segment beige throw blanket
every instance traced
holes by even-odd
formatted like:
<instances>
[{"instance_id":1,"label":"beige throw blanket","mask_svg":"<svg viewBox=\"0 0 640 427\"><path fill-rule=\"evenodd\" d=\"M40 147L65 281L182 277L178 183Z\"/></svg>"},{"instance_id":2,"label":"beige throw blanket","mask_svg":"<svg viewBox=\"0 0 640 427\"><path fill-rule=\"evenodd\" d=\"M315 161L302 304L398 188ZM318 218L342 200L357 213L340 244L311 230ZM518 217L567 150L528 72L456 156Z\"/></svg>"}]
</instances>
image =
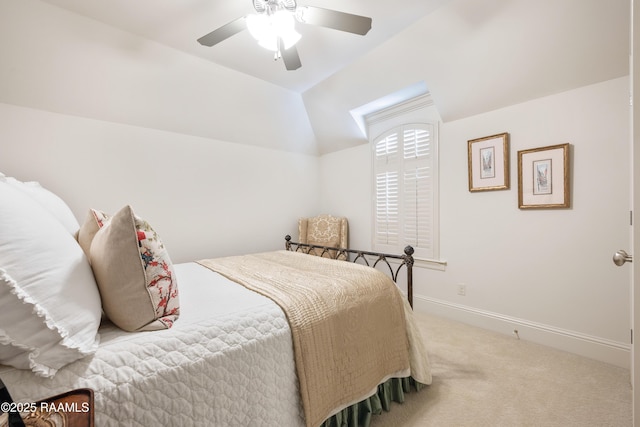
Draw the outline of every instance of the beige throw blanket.
<instances>
[{"instance_id":1,"label":"beige throw blanket","mask_svg":"<svg viewBox=\"0 0 640 427\"><path fill-rule=\"evenodd\" d=\"M408 304L403 303L401 294L393 282L385 274L367 267L347 262L341 262L288 251L278 251L258 254L203 260L199 263L246 287L270 298L282 308L288 319L292 333L296 366L307 427L316 427L332 414L373 394L378 384L393 376L408 375L411 361L411 372L416 380L429 384L431 379L426 353L420 339L416 337L411 313L405 313ZM414 350L409 354L410 338L413 343Z\"/></svg>"}]
</instances>

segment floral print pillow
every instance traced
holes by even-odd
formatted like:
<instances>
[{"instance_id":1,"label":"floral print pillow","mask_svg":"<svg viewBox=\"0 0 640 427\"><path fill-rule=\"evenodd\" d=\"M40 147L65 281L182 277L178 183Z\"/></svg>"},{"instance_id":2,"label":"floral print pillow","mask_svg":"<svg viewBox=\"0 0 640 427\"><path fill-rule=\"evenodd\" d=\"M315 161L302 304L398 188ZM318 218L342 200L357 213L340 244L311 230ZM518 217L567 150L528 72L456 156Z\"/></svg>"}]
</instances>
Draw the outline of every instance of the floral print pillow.
<instances>
[{"instance_id":1,"label":"floral print pillow","mask_svg":"<svg viewBox=\"0 0 640 427\"><path fill-rule=\"evenodd\" d=\"M126 206L110 218L106 215L94 217L100 228L94 237L90 247L90 260L100 291L104 310L107 316L114 324L127 331L136 331L169 329L178 318L180 313L178 288L174 269L167 250L156 232L146 221L135 214L130 206Z\"/></svg>"},{"instance_id":2,"label":"floral print pillow","mask_svg":"<svg viewBox=\"0 0 640 427\"><path fill-rule=\"evenodd\" d=\"M167 250L158 235L148 222L134 215L140 256L144 267L147 280L147 287L156 315L157 321L170 328L179 316L179 305L178 290L175 278L175 274Z\"/></svg>"}]
</instances>

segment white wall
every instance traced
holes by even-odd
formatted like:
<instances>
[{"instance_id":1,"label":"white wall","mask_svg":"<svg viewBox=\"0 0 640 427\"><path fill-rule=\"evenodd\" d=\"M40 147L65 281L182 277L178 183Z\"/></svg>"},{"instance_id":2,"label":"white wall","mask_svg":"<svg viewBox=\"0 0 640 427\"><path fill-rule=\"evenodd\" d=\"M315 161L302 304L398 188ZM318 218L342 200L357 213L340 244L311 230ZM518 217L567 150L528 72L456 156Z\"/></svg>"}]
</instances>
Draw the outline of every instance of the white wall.
<instances>
[{"instance_id":1,"label":"white wall","mask_svg":"<svg viewBox=\"0 0 640 427\"><path fill-rule=\"evenodd\" d=\"M436 10L426 15L410 26L310 89L303 95L316 135L324 150L348 148L365 141L352 119L348 111L420 82L425 82L444 120L448 121L474 115L531 99L627 75L629 46L629 0L565 0L543 1L519 0L449 0Z\"/></svg>"},{"instance_id":2,"label":"white wall","mask_svg":"<svg viewBox=\"0 0 640 427\"><path fill-rule=\"evenodd\" d=\"M84 117L158 129L215 139L309 154L316 154L315 138L300 95L282 88L190 55L37 0L2 0L0 4L0 51L3 57L0 72L0 102Z\"/></svg>"},{"instance_id":3,"label":"white wall","mask_svg":"<svg viewBox=\"0 0 640 427\"><path fill-rule=\"evenodd\" d=\"M210 257L284 248L284 236L297 231L297 218L317 212L318 161L316 157L208 139L181 134L59 114L0 103L0 172L24 180L37 180L65 199L81 222L90 207L113 213L128 203L156 229L167 246L174 263Z\"/></svg>"},{"instance_id":4,"label":"white wall","mask_svg":"<svg viewBox=\"0 0 640 427\"><path fill-rule=\"evenodd\" d=\"M417 308L509 333L518 328L520 338L542 342L623 366L628 366L630 319L629 294L630 269L614 267L611 258L616 249L629 247L629 135L628 78L620 78L464 119L442 124L440 132L440 178L441 258L449 263L444 271L418 268L414 290ZM517 151L566 142L572 145L572 209L526 211L517 209ZM322 156L323 208L348 214L352 223L364 223L367 227L352 227L351 241L369 248L371 244L370 209L370 153L368 145ZM468 187L467 140L508 131L511 141L510 168L511 190L470 193ZM466 296L457 295L458 284L466 284ZM341 186L337 177L346 177ZM349 200L359 200L356 206Z\"/></svg>"},{"instance_id":5,"label":"white wall","mask_svg":"<svg viewBox=\"0 0 640 427\"><path fill-rule=\"evenodd\" d=\"M296 233L298 217L318 212L318 164L315 141L300 95L59 8L37 0L8 0L0 2L0 51L3 55L0 70L0 172L26 180L37 180L66 199L81 222L90 207L112 212L129 203L158 230L175 262L284 247L284 235Z\"/></svg>"},{"instance_id":6,"label":"white wall","mask_svg":"<svg viewBox=\"0 0 640 427\"><path fill-rule=\"evenodd\" d=\"M362 145L357 147L335 152L320 157L320 165L321 187L320 194L321 208L323 212L337 216L344 216L348 218L349 224L349 246L358 249L369 249L371 245L370 237L371 217L371 166L370 149L368 145Z\"/></svg>"}]
</instances>

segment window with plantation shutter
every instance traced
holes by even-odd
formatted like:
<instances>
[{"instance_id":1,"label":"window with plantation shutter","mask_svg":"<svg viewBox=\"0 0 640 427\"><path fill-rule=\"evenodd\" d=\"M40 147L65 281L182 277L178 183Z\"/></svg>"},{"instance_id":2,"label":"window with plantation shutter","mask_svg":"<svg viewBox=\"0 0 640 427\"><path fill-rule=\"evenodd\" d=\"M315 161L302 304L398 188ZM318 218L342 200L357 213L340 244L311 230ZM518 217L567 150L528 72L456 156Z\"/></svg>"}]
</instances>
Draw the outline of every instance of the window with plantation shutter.
<instances>
[{"instance_id":1,"label":"window with plantation shutter","mask_svg":"<svg viewBox=\"0 0 640 427\"><path fill-rule=\"evenodd\" d=\"M437 147L434 124L404 124L386 132L373 140L374 200L374 249L388 252L401 253L406 245L414 246L416 258L431 259L437 258L437 217L436 213Z\"/></svg>"}]
</instances>

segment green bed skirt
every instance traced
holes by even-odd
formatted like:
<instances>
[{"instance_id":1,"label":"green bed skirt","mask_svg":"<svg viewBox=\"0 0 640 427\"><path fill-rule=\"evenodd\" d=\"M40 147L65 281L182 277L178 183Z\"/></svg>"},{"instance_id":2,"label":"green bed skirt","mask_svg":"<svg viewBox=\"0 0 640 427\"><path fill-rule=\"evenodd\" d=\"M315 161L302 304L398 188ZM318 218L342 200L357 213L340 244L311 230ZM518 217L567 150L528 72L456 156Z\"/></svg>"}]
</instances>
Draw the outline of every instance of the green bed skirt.
<instances>
[{"instance_id":1,"label":"green bed skirt","mask_svg":"<svg viewBox=\"0 0 640 427\"><path fill-rule=\"evenodd\" d=\"M378 415L384 410L389 412L392 401L400 403L404 402L404 394L410 392L412 387L418 391L422 389L424 385L409 377L403 378L392 378L378 386L377 393L366 399L346 408L324 421L320 427L369 427L372 415Z\"/></svg>"}]
</instances>

